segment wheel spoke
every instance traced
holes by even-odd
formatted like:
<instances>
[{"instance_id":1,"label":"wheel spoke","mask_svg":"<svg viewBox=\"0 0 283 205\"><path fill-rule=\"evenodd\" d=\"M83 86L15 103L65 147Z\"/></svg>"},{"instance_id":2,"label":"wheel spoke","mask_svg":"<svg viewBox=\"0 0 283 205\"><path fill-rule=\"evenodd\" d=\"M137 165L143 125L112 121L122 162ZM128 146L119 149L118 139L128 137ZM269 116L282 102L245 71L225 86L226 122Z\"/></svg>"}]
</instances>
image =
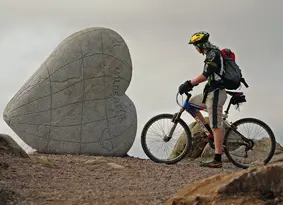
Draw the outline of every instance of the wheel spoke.
<instances>
[{"instance_id":1,"label":"wheel spoke","mask_svg":"<svg viewBox=\"0 0 283 205\"><path fill-rule=\"evenodd\" d=\"M244 142L240 142L241 139L234 138L235 135L232 129L228 130L228 132L225 136L224 144L227 148L225 152L229 160L235 165L242 168L248 168L251 163L255 161L266 162L270 161L274 153L276 143L274 135L270 128L263 122L254 118L243 118L233 123L234 126L237 127L237 132L239 132L242 137L241 137ZM245 131L245 133L242 133L240 127ZM269 143L271 146L269 149ZM261 132L264 131L264 133ZM252 146L252 148L249 147Z\"/></svg>"},{"instance_id":2,"label":"wheel spoke","mask_svg":"<svg viewBox=\"0 0 283 205\"><path fill-rule=\"evenodd\" d=\"M173 115L169 114L162 114L155 117L148 121L148 122L143 129L141 138L142 142L142 147L146 155L151 159L156 162L169 163L175 163L181 160L186 154L189 150L191 145L191 138L189 129L187 125L184 121L180 120L178 122L173 133L172 134L171 138L168 138L170 131L174 125L172 121ZM173 153L173 150L177 147L181 140L185 145L183 150L180 150L181 153ZM181 136L186 138L180 140ZM185 133L185 135L182 134Z\"/></svg>"}]
</instances>

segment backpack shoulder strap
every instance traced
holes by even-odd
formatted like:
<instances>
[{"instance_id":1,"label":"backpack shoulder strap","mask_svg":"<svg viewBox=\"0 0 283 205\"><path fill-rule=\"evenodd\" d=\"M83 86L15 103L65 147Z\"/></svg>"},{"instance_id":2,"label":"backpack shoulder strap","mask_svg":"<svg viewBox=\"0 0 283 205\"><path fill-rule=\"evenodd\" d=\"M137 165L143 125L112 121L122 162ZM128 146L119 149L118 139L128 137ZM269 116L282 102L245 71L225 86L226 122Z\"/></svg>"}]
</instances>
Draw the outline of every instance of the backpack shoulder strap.
<instances>
[{"instance_id":1,"label":"backpack shoulder strap","mask_svg":"<svg viewBox=\"0 0 283 205\"><path fill-rule=\"evenodd\" d=\"M220 73L220 77L222 77L223 76L225 71L224 66L224 60L222 54L222 52L220 52L220 55L221 67L219 75Z\"/></svg>"}]
</instances>

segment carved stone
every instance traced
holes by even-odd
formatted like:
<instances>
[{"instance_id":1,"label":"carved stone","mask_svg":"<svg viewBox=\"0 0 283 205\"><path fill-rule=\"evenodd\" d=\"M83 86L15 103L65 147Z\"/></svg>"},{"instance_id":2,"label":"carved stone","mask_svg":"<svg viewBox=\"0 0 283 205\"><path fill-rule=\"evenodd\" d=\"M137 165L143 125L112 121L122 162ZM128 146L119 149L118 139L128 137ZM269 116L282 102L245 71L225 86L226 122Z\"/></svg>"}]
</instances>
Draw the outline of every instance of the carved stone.
<instances>
[{"instance_id":1,"label":"carved stone","mask_svg":"<svg viewBox=\"0 0 283 205\"><path fill-rule=\"evenodd\" d=\"M66 38L51 54L16 94L7 105L4 112L4 120L24 142L41 153L68 154L86 154L108 156L125 156L131 147L135 139L137 127L137 116L134 104L125 93L131 81L132 75L132 63L128 47L122 37L113 30L105 28L89 28L77 32Z\"/></svg>"}]
</instances>

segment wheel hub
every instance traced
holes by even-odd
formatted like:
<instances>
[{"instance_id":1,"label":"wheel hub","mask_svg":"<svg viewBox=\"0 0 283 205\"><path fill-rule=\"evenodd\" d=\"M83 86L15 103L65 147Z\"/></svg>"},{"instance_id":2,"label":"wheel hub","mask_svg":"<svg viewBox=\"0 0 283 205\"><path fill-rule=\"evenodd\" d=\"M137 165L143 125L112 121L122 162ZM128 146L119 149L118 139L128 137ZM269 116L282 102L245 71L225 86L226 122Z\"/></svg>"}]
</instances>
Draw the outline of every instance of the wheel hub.
<instances>
[{"instance_id":1,"label":"wheel hub","mask_svg":"<svg viewBox=\"0 0 283 205\"><path fill-rule=\"evenodd\" d=\"M169 136L165 135L163 138L163 141L166 142L170 141L171 138Z\"/></svg>"}]
</instances>

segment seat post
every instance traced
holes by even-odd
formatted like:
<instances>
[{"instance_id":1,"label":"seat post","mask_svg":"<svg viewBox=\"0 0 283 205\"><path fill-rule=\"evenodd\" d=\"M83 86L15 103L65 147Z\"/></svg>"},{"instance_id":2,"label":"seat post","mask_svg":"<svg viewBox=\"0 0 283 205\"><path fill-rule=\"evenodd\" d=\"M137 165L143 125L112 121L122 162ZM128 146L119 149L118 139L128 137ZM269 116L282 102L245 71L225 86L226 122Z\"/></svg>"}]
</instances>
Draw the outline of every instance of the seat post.
<instances>
[{"instance_id":1,"label":"seat post","mask_svg":"<svg viewBox=\"0 0 283 205\"><path fill-rule=\"evenodd\" d=\"M231 105L231 101L233 97L230 99L230 100L226 110L225 111L226 114L229 114L229 110Z\"/></svg>"}]
</instances>

